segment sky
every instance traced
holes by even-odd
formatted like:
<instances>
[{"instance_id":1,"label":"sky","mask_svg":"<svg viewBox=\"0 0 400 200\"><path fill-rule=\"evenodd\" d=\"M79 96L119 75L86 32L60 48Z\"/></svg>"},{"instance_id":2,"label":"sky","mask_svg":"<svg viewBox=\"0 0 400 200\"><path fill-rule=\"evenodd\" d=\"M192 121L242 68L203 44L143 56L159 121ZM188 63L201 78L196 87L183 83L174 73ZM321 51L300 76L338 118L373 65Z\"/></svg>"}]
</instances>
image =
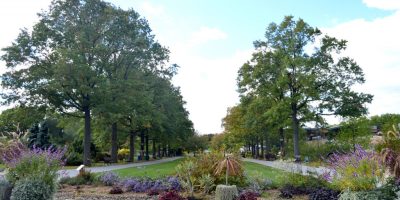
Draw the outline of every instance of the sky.
<instances>
[{"instance_id":1,"label":"sky","mask_svg":"<svg viewBox=\"0 0 400 200\"><path fill-rule=\"evenodd\" d=\"M269 23L280 23L286 15L292 15L296 18L302 18L309 24L322 30L324 34L348 40L348 47L343 55L350 56L361 66L365 73L366 83L354 89L374 95L374 101L368 105L370 115L374 115L386 113L399 113L400 107L400 0L279 0L255 0L249 1L235 0L108 0L106 1L124 9L134 9L143 17L147 19L158 41L171 50L170 62L178 64L180 68L172 83L180 88L195 129L201 134L222 132L221 121L226 114L227 108L236 105L239 101L236 84L237 70L252 56L254 40L264 40L265 30ZM15 0L11 1L0 1L0 49L10 45L23 27L30 28L37 20L36 12L47 8L51 0ZM5 72L4 62L0 62L0 73Z\"/></svg>"}]
</instances>

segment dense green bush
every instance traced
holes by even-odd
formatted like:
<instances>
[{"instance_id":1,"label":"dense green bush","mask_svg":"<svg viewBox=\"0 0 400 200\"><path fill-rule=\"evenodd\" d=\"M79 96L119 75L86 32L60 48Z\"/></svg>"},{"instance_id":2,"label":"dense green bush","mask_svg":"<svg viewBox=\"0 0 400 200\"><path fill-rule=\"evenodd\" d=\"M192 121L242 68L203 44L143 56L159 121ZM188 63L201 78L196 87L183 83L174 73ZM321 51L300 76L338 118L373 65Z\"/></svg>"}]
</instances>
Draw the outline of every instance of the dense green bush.
<instances>
[{"instance_id":1,"label":"dense green bush","mask_svg":"<svg viewBox=\"0 0 400 200\"><path fill-rule=\"evenodd\" d=\"M47 200L52 199L55 192L54 188L50 187L47 183L40 179L25 179L23 180L19 180L15 185L15 186L12 191L11 200Z\"/></svg>"},{"instance_id":2,"label":"dense green bush","mask_svg":"<svg viewBox=\"0 0 400 200\"><path fill-rule=\"evenodd\" d=\"M9 200L11 195L12 187L12 186L9 182L4 179L0 179L0 200Z\"/></svg>"},{"instance_id":3,"label":"dense green bush","mask_svg":"<svg viewBox=\"0 0 400 200\"><path fill-rule=\"evenodd\" d=\"M358 192L347 190L343 191L340 195L340 200L369 200L373 199L386 200L391 200L398 199L397 194L400 190L398 182L393 179L389 179L386 184L381 187L368 191L358 191Z\"/></svg>"},{"instance_id":4,"label":"dense green bush","mask_svg":"<svg viewBox=\"0 0 400 200\"><path fill-rule=\"evenodd\" d=\"M66 165L71 166L78 166L82 164L83 163L82 154L75 152L67 152L66 159Z\"/></svg>"}]
</instances>

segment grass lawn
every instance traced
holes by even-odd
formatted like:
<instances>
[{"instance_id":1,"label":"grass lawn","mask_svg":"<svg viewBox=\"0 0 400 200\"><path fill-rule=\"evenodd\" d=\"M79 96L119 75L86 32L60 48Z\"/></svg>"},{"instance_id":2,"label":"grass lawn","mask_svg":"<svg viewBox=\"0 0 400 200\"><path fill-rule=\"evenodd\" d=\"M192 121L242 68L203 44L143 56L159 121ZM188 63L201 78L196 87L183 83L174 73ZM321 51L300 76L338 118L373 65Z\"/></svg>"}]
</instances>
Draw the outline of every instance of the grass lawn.
<instances>
[{"instance_id":1,"label":"grass lawn","mask_svg":"<svg viewBox=\"0 0 400 200\"><path fill-rule=\"evenodd\" d=\"M178 164L185 159L180 159L174 161L158 164L139 167L135 167L117 170L113 171L117 173L122 177L142 177L146 176L147 177L156 178L174 175L175 173L175 169ZM280 185L284 182L285 178L288 174L288 173L278 169L276 169L258 164L249 162L244 162L244 166L246 173L252 176L258 176L262 175L264 179L265 177L271 180L274 185Z\"/></svg>"},{"instance_id":2,"label":"grass lawn","mask_svg":"<svg viewBox=\"0 0 400 200\"><path fill-rule=\"evenodd\" d=\"M185 159L179 159L170 162L166 162L164 163L145 166L128 168L118 170L114 170L114 172L118 173L121 177L144 177L156 178L168 176L176 174L175 173L175 168L178 164L184 160Z\"/></svg>"},{"instance_id":3,"label":"grass lawn","mask_svg":"<svg viewBox=\"0 0 400 200\"><path fill-rule=\"evenodd\" d=\"M279 185L277 186L284 184L285 180L285 179L289 174L290 173L281 170L266 166L255 163L249 162L244 162L244 167L247 174L251 176L260 176L260 174L263 178L267 178L271 180L274 185Z\"/></svg>"}]
</instances>

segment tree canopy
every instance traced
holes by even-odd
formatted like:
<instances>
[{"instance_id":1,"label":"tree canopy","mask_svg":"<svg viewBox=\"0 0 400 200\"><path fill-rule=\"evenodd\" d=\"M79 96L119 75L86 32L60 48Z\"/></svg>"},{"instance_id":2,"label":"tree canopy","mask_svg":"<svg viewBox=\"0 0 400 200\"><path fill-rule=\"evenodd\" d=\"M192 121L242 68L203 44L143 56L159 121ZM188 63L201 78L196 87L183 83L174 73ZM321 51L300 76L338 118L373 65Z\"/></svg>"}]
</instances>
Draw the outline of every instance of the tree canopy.
<instances>
[{"instance_id":1,"label":"tree canopy","mask_svg":"<svg viewBox=\"0 0 400 200\"><path fill-rule=\"evenodd\" d=\"M272 23L268 26L265 35L266 40L259 40L254 42L255 50L251 60L245 63L238 72L238 86L243 98L250 95L263 100L268 106L262 112L276 124L281 124L281 129L285 126L288 118L291 122L291 129L293 130L294 152L296 159L300 159L299 143L299 127L306 122L323 120L322 115L335 115L345 117L356 117L367 113L366 103L372 102L372 95L353 91L353 85L364 83L364 75L359 65L353 59L340 55L346 48L347 41L338 39L322 34L320 30L309 25L301 19L295 20L293 16L287 16L280 24Z\"/></svg>"}]
</instances>

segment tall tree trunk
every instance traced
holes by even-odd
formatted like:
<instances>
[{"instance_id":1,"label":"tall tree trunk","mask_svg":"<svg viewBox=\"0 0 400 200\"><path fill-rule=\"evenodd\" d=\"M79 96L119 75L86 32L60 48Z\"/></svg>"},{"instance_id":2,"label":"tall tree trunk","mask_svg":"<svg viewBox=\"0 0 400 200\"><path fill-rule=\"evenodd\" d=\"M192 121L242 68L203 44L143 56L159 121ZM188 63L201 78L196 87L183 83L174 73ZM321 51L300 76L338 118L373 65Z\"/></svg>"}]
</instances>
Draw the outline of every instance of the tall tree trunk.
<instances>
[{"instance_id":1,"label":"tall tree trunk","mask_svg":"<svg viewBox=\"0 0 400 200\"><path fill-rule=\"evenodd\" d=\"M265 158L264 155L264 142L262 141L264 141L261 137L260 145L261 143L261 158L264 159Z\"/></svg>"},{"instance_id":2,"label":"tall tree trunk","mask_svg":"<svg viewBox=\"0 0 400 200\"><path fill-rule=\"evenodd\" d=\"M117 124L115 121L112 125L111 142L111 162L116 163L117 163L118 159L117 155L118 153L118 147L117 130Z\"/></svg>"},{"instance_id":3,"label":"tall tree trunk","mask_svg":"<svg viewBox=\"0 0 400 200\"><path fill-rule=\"evenodd\" d=\"M156 160L156 142L154 138L152 140L152 152L153 156L152 154L154 160L155 158Z\"/></svg>"},{"instance_id":4,"label":"tall tree trunk","mask_svg":"<svg viewBox=\"0 0 400 200\"><path fill-rule=\"evenodd\" d=\"M158 144L158 158L161 158L161 144Z\"/></svg>"},{"instance_id":5,"label":"tall tree trunk","mask_svg":"<svg viewBox=\"0 0 400 200\"><path fill-rule=\"evenodd\" d=\"M294 151L295 161L300 161L299 141L299 122L297 118L297 112L296 105L294 104L292 104L292 117L291 115L292 120L293 136L294 147Z\"/></svg>"},{"instance_id":6,"label":"tall tree trunk","mask_svg":"<svg viewBox=\"0 0 400 200\"><path fill-rule=\"evenodd\" d=\"M129 155L129 159L128 157L129 162L134 162L135 152L135 145L136 133L135 131L131 131L130 134L130 139L129 148L130 150Z\"/></svg>"},{"instance_id":7,"label":"tall tree trunk","mask_svg":"<svg viewBox=\"0 0 400 200\"><path fill-rule=\"evenodd\" d=\"M91 164L91 160L90 156L91 152L90 146L91 148L91 112L89 108L85 108L84 110L85 118L85 125L84 130L85 128L84 139L84 143L83 164L87 166L90 166Z\"/></svg>"},{"instance_id":8,"label":"tall tree trunk","mask_svg":"<svg viewBox=\"0 0 400 200\"><path fill-rule=\"evenodd\" d=\"M145 160L149 160L149 137L147 132L145 135Z\"/></svg>"},{"instance_id":9,"label":"tall tree trunk","mask_svg":"<svg viewBox=\"0 0 400 200\"><path fill-rule=\"evenodd\" d=\"M141 140L140 147L140 160L144 160L144 139L145 141L144 135L144 131L141 131L140 134L140 142Z\"/></svg>"},{"instance_id":10,"label":"tall tree trunk","mask_svg":"<svg viewBox=\"0 0 400 200\"><path fill-rule=\"evenodd\" d=\"M256 155L255 153L256 158L259 158L259 139L257 136L256 141L256 146L255 151L256 149Z\"/></svg>"},{"instance_id":11,"label":"tall tree trunk","mask_svg":"<svg viewBox=\"0 0 400 200\"><path fill-rule=\"evenodd\" d=\"M284 157L285 155L285 143L284 130L281 126L279 129L280 141L280 146L281 156Z\"/></svg>"},{"instance_id":12,"label":"tall tree trunk","mask_svg":"<svg viewBox=\"0 0 400 200\"><path fill-rule=\"evenodd\" d=\"M162 157L166 157L167 156L166 153L166 147L167 146L163 145L162 153Z\"/></svg>"}]
</instances>

